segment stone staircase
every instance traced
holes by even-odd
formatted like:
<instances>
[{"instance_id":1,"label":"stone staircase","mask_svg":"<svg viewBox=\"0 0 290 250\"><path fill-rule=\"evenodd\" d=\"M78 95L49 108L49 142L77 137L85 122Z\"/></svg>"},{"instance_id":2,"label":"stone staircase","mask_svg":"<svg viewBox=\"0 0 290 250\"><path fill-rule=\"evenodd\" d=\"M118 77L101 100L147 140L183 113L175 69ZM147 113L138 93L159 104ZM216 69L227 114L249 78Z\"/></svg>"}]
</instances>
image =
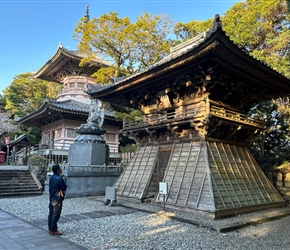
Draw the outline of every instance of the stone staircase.
<instances>
[{"instance_id":1,"label":"stone staircase","mask_svg":"<svg viewBox=\"0 0 290 250\"><path fill-rule=\"evenodd\" d=\"M39 186L31 174L29 170L5 169L0 169L0 198L15 197L21 197L30 196L41 195L42 191L39 187Z\"/></svg>"}]
</instances>

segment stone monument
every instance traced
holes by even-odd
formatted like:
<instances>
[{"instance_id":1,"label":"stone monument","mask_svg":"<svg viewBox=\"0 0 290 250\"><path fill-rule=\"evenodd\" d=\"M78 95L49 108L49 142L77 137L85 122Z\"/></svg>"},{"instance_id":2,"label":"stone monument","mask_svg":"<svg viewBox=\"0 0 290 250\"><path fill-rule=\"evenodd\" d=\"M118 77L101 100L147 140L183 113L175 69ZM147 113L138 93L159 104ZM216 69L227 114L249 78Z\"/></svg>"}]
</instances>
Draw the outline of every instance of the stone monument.
<instances>
[{"instance_id":1,"label":"stone monument","mask_svg":"<svg viewBox=\"0 0 290 250\"><path fill-rule=\"evenodd\" d=\"M66 197L76 197L96 195L103 195L107 186L112 186L120 174L120 168L117 166L109 166L109 147L106 143L102 135L106 134L106 130L102 128L104 120L104 108L100 100L92 99L89 115L86 124L83 124L79 127L75 128L75 130L78 135L70 146L68 158L68 163L63 165L63 174L65 175L68 187L66 194Z\"/></svg>"},{"instance_id":2,"label":"stone monument","mask_svg":"<svg viewBox=\"0 0 290 250\"><path fill-rule=\"evenodd\" d=\"M75 128L75 132L79 134L75 139L75 141L70 147L69 156L68 160L72 166L87 166L108 165L109 161L109 148L102 136L107 132L102 127L104 120L104 109L102 104L100 101L93 99L91 105L88 119L86 124L83 124L79 127Z\"/></svg>"}]
</instances>

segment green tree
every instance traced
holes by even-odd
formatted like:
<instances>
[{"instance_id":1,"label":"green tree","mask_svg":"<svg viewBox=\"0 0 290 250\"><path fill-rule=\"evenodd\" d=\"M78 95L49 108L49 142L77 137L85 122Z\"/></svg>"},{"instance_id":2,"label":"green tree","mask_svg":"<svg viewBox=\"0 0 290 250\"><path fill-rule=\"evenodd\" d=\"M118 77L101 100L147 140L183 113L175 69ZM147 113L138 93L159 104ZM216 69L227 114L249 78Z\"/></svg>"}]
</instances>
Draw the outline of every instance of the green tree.
<instances>
[{"instance_id":1,"label":"green tree","mask_svg":"<svg viewBox=\"0 0 290 250\"><path fill-rule=\"evenodd\" d=\"M6 101L3 95L0 94L0 112L4 112L5 111Z\"/></svg>"},{"instance_id":2,"label":"green tree","mask_svg":"<svg viewBox=\"0 0 290 250\"><path fill-rule=\"evenodd\" d=\"M226 12L224 17L221 18L224 31L237 46L251 55L255 58L263 62L284 75L288 77L290 76L289 65L290 57L289 59L290 23L289 15L287 13L287 0L268 0L266 1L250 0L236 3ZM188 39L202 32L211 27L213 19L209 19L203 22L197 21L192 21L188 23L178 23L175 27L175 32L178 37L182 39Z\"/></svg>"},{"instance_id":3,"label":"green tree","mask_svg":"<svg viewBox=\"0 0 290 250\"><path fill-rule=\"evenodd\" d=\"M10 112L12 115L12 117L18 116L22 116L34 111L41 106L46 98L55 98L57 94L61 87L59 84L38 79L34 78L32 73L23 73L15 76L11 84L3 91L5 100L5 110Z\"/></svg>"},{"instance_id":4,"label":"green tree","mask_svg":"<svg viewBox=\"0 0 290 250\"><path fill-rule=\"evenodd\" d=\"M284 114L278 113L278 107L273 101L269 101L264 103L261 103L252 108L249 115L254 117L265 121L266 130L251 142L250 146L250 150L257 161L261 167L266 173L274 169L285 161L290 159L290 146L289 142L288 135L289 122L285 118Z\"/></svg>"},{"instance_id":5,"label":"green tree","mask_svg":"<svg viewBox=\"0 0 290 250\"><path fill-rule=\"evenodd\" d=\"M187 23L178 22L174 27L174 33L176 34L177 38L183 40L183 41L198 35L210 28L212 26L213 18L205 21L199 21L193 20Z\"/></svg>"},{"instance_id":6,"label":"green tree","mask_svg":"<svg viewBox=\"0 0 290 250\"><path fill-rule=\"evenodd\" d=\"M232 6L232 8L227 11L223 19L223 26L225 31L232 41L242 49L247 52L255 58L265 63L286 76L290 77L289 66L289 49L290 31L289 26L290 22L289 15L287 15L287 5L285 0L269 0L265 1L247 0L248 1L238 3Z\"/></svg>"},{"instance_id":7,"label":"green tree","mask_svg":"<svg viewBox=\"0 0 290 250\"><path fill-rule=\"evenodd\" d=\"M94 75L99 83L110 83L114 77L126 76L139 71L151 65L162 58L169 53L171 40L167 38L172 29L172 23L167 16L161 15L152 15L146 12L142 15L138 17L135 23L131 22L128 17L120 18L116 12L110 12L109 14L105 14L100 17L89 20L85 17L80 19L75 29L74 39L79 40L78 49L86 55L81 64L93 63L97 55L112 62L112 66L100 70Z\"/></svg>"},{"instance_id":8,"label":"green tree","mask_svg":"<svg viewBox=\"0 0 290 250\"><path fill-rule=\"evenodd\" d=\"M123 110L123 112L114 112L115 118L118 121L123 121L128 123L132 123L137 120L141 120L142 118L142 111L138 110Z\"/></svg>"}]
</instances>

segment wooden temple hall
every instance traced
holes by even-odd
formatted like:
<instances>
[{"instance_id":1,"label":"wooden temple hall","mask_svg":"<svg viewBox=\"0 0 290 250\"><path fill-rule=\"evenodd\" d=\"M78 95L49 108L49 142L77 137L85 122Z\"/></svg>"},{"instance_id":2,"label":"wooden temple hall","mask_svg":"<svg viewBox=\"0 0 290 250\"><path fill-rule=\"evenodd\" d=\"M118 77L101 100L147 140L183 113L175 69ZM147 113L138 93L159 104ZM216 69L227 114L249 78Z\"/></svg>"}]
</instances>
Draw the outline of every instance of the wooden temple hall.
<instances>
[{"instance_id":1,"label":"wooden temple hall","mask_svg":"<svg viewBox=\"0 0 290 250\"><path fill-rule=\"evenodd\" d=\"M115 104L143 110L144 120L124 125L122 131L139 142L139 146L132 160L114 185L117 190L117 196L130 201L141 201L150 197L162 204L162 198L159 194L159 182L168 183L168 193L165 206L186 211L199 211L216 218L272 207L284 206L285 202L262 171L247 147L247 143L264 130L263 121L247 116L247 111L256 104L290 93L290 81L272 69L240 50L226 35L222 29L218 14L211 29L171 49L171 53L166 57L146 70L122 80L113 85L89 91L90 96Z\"/></svg>"}]
</instances>

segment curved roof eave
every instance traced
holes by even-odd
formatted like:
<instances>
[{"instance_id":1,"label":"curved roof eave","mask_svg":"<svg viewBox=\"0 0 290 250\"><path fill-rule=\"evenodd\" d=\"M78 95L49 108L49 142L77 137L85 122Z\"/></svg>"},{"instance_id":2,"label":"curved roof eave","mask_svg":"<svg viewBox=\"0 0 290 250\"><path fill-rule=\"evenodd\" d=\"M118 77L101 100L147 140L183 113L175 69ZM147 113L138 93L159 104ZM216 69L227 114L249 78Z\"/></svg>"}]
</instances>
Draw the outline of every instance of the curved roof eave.
<instances>
[{"instance_id":1,"label":"curved roof eave","mask_svg":"<svg viewBox=\"0 0 290 250\"><path fill-rule=\"evenodd\" d=\"M56 102L48 100L45 100L45 101L40 108L22 117L15 119L16 122L21 124L26 122L31 119L45 113L48 110L52 110L60 112L69 113L73 113L83 115L88 115L89 111L90 105L70 99L71 100L67 100L60 102ZM105 111L105 118L114 118L114 114L113 113L106 110Z\"/></svg>"},{"instance_id":2,"label":"curved roof eave","mask_svg":"<svg viewBox=\"0 0 290 250\"><path fill-rule=\"evenodd\" d=\"M230 52L231 53L244 60L244 62L249 63L262 72L266 75L270 76L280 81L279 85L282 89L284 88L286 92L290 93L290 80L273 69L266 65L262 62L257 60L251 56L241 50L228 38L223 30L219 27L218 29L212 32L208 30L198 36L191 39L179 45L166 57L160 61L153 65L147 69L141 72L128 77L118 82L113 85L106 86L99 90L93 89L87 92L89 94L95 98L99 98L102 99L119 92L120 91L125 91L130 89L138 83L138 88L143 86L140 82L146 83L149 80L154 78L159 75L169 71L174 65L179 65L188 56L192 56L202 50L206 46L217 40L223 43Z\"/></svg>"},{"instance_id":3,"label":"curved roof eave","mask_svg":"<svg viewBox=\"0 0 290 250\"><path fill-rule=\"evenodd\" d=\"M192 38L185 42L176 46L172 50L171 48L172 53L146 69L140 72L134 74L113 84L109 84L100 89L97 90L93 88L85 92L89 94L95 96L98 98L109 95L109 93L113 93L119 91L120 88L132 87L132 85L136 84L145 79L156 77L156 74L153 74L159 69L163 69L167 70L170 69L165 67L173 61L183 56L194 49L209 37L213 35L212 34L217 32L217 29L213 32L209 29L197 36Z\"/></svg>"},{"instance_id":4,"label":"curved roof eave","mask_svg":"<svg viewBox=\"0 0 290 250\"><path fill-rule=\"evenodd\" d=\"M73 60L81 61L84 57L81 55L73 52L73 51L66 49L65 49L61 46L59 46L55 54L34 74L34 77L39 78L41 78L41 76L52 69L53 69L54 65L56 61L63 57L64 58L75 59ZM95 63L100 65L107 66L107 67L112 65L110 63L103 59L97 56L96 55L96 59Z\"/></svg>"}]
</instances>

